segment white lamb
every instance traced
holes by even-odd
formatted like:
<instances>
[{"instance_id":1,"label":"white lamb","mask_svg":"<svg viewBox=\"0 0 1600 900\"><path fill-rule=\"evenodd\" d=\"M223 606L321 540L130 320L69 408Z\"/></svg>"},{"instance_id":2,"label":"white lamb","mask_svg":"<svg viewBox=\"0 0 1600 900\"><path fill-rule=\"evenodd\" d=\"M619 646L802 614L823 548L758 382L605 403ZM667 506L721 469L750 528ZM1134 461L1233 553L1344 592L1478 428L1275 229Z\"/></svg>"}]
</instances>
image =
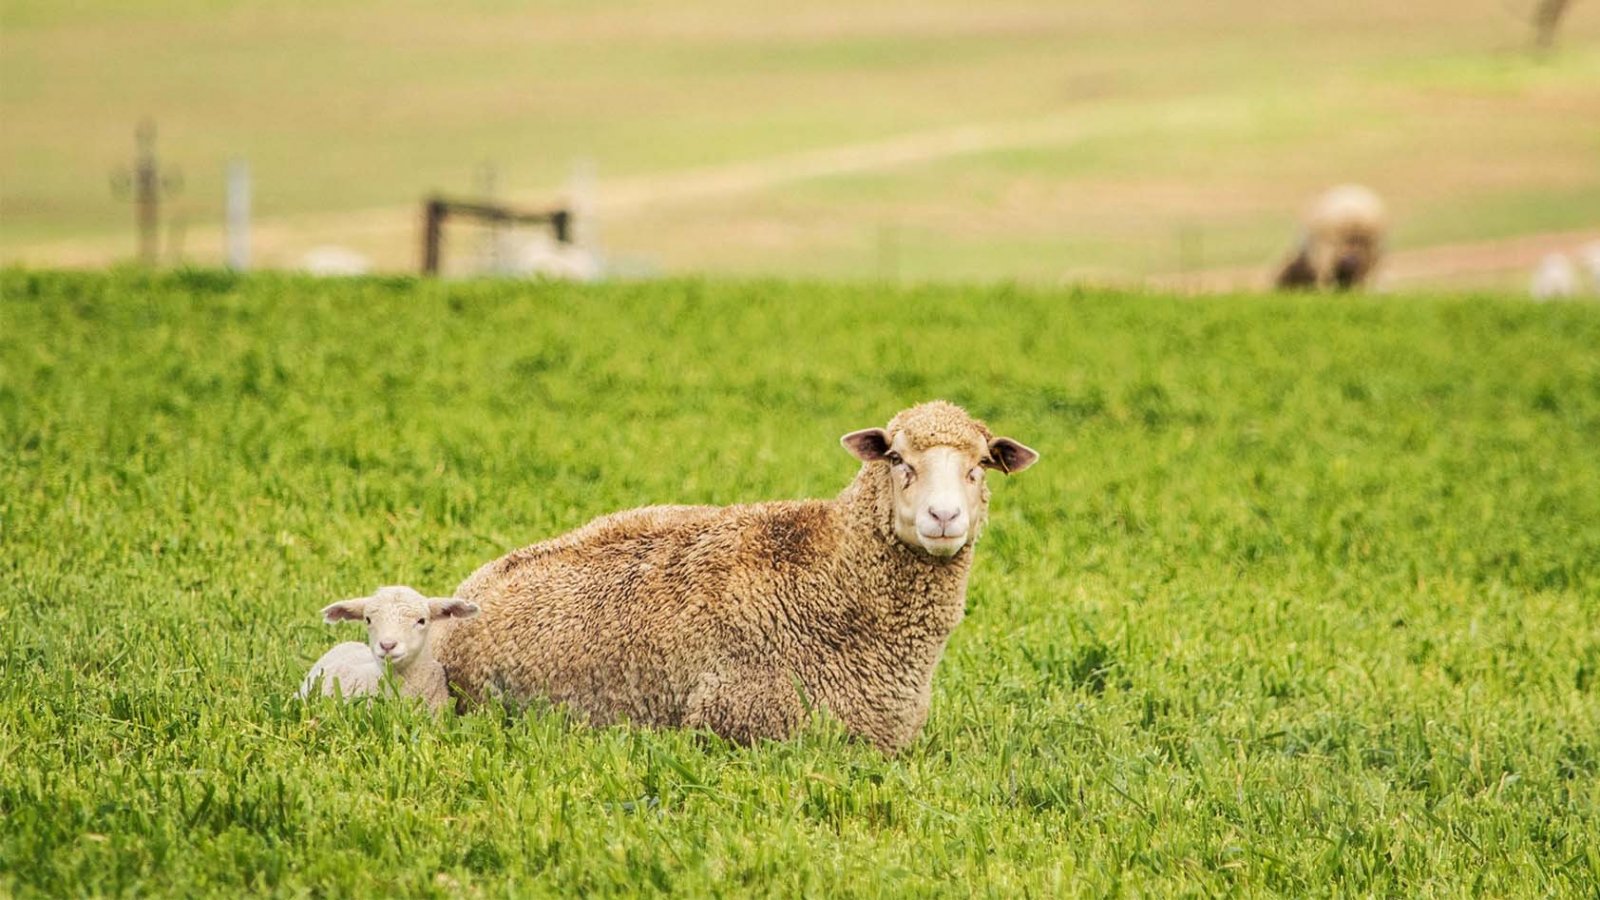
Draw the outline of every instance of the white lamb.
<instances>
[{"instance_id":1,"label":"white lamb","mask_svg":"<svg viewBox=\"0 0 1600 900\"><path fill-rule=\"evenodd\" d=\"M368 643L347 642L336 645L313 665L296 696L309 697L320 680L322 694L346 696L380 694L386 669L393 671L401 696L422 698L434 711L443 707L450 697L443 668L433 655L429 644L430 624L439 619L468 619L479 613L475 604L454 598L430 599L407 586L382 587L371 597L346 600L327 606L322 612L325 622L365 620L368 630Z\"/></svg>"},{"instance_id":2,"label":"white lamb","mask_svg":"<svg viewBox=\"0 0 1600 900\"><path fill-rule=\"evenodd\" d=\"M1579 248L1578 255L1588 272L1591 282L1591 288L1595 293L1600 294L1600 240L1590 242Z\"/></svg>"},{"instance_id":3,"label":"white lamb","mask_svg":"<svg viewBox=\"0 0 1600 900\"><path fill-rule=\"evenodd\" d=\"M1571 298L1580 291L1580 281L1578 269L1566 255L1559 253L1552 253L1545 256L1535 270L1530 282L1530 293L1535 300L1551 300Z\"/></svg>"}]
</instances>

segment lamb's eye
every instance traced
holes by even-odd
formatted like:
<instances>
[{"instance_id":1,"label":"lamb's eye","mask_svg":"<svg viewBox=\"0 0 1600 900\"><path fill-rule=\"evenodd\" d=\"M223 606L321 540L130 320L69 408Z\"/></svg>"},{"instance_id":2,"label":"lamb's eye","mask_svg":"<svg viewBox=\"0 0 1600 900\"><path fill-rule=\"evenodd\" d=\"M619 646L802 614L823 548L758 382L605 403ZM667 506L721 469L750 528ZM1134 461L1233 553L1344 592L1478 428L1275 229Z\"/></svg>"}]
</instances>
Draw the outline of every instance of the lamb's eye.
<instances>
[{"instance_id":1,"label":"lamb's eye","mask_svg":"<svg viewBox=\"0 0 1600 900\"><path fill-rule=\"evenodd\" d=\"M419 618L416 623L419 628L427 624L427 620L424 618Z\"/></svg>"},{"instance_id":2,"label":"lamb's eye","mask_svg":"<svg viewBox=\"0 0 1600 900\"><path fill-rule=\"evenodd\" d=\"M368 617L365 617L365 624L370 625L372 622L370 616L366 616Z\"/></svg>"},{"instance_id":3,"label":"lamb's eye","mask_svg":"<svg viewBox=\"0 0 1600 900\"><path fill-rule=\"evenodd\" d=\"M886 458L892 466L900 466L905 464L901 455L895 452L890 452L886 454Z\"/></svg>"},{"instance_id":4,"label":"lamb's eye","mask_svg":"<svg viewBox=\"0 0 1600 900\"><path fill-rule=\"evenodd\" d=\"M975 483L979 482L982 478L982 467L974 467L968 472L968 481Z\"/></svg>"}]
</instances>

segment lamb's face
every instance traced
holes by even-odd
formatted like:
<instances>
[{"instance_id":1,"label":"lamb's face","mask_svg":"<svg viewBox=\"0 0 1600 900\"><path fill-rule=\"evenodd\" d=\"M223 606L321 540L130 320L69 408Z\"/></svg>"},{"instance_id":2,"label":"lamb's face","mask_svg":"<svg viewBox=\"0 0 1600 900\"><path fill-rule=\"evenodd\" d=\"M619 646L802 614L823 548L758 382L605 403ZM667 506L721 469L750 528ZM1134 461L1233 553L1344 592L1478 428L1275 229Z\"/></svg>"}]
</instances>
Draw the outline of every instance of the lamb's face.
<instances>
[{"instance_id":1,"label":"lamb's face","mask_svg":"<svg viewBox=\"0 0 1600 900\"><path fill-rule=\"evenodd\" d=\"M441 618L469 618L478 612L476 605L452 598L430 599L406 586L383 587L372 597L344 601L324 608L325 621L363 620L368 630L368 644L378 662L386 662L401 670L423 654L427 646L430 623Z\"/></svg>"},{"instance_id":2,"label":"lamb's face","mask_svg":"<svg viewBox=\"0 0 1600 900\"><path fill-rule=\"evenodd\" d=\"M941 559L954 556L973 539L986 518L989 493L985 481L985 468L1009 473L1028 468L1039 454L1010 438L991 438L986 428L954 405L938 402L912 408L895 417L888 429L868 429L843 436L842 444L864 462L885 466L893 500L893 532L902 543Z\"/></svg>"}]
</instances>

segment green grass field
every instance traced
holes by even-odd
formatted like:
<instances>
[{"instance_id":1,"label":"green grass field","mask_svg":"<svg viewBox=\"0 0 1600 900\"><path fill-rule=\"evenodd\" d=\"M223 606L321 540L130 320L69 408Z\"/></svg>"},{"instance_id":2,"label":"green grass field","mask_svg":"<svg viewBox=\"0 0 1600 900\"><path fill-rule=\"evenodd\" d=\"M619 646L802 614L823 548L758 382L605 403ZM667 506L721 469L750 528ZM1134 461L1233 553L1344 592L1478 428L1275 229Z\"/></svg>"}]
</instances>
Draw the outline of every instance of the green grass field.
<instances>
[{"instance_id":1,"label":"green grass field","mask_svg":"<svg viewBox=\"0 0 1600 900\"><path fill-rule=\"evenodd\" d=\"M789 4L735 0L426 3L419 0L73 0L7 0L0 20L0 264L101 266L133 255L132 210L107 184L132 158L134 124L146 114L159 122L162 159L184 175L184 191L170 200L169 258L220 265L223 169L236 156L254 166L257 266L292 267L321 243L353 247L387 270L416 270L420 198L433 189L471 194L481 164L497 164L501 196L541 205L561 196L576 160L594 162L603 247L622 261L675 273L924 279L1127 280L1199 266L1272 265L1292 244L1298 212L1314 193L1347 180L1371 183L1393 206L1397 248L1600 226L1600 4L1574 2L1557 54L1529 55L1528 0L1350 0L1337 4L1286 4L1272 0L934 0ZM856 162L852 170L792 168L796 153ZM882 142L895 142L905 154L877 155ZM952 132L976 141L951 150Z\"/></svg>"},{"instance_id":2,"label":"green grass field","mask_svg":"<svg viewBox=\"0 0 1600 900\"><path fill-rule=\"evenodd\" d=\"M381 280L327 282L193 272L66 275L5 270L0 285L0 895L557 895L675 892L692 896L1149 895L1594 896L1600 883L1600 306L1451 296L1380 300L1239 296L1197 301L1085 291L694 281L588 287ZM979 546L967 613L937 674L929 726L907 753L887 760L822 722L793 742L739 749L697 734L578 727L557 711L449 716L288 700L310 660L357 629L322 626L320 606L392 582L447 593L481 562L625 506L833 495L854 473L837 436L934 396L956 400L1044 454L1038 467L994 486L992 525Z\"/></svg>"}]
</instances>

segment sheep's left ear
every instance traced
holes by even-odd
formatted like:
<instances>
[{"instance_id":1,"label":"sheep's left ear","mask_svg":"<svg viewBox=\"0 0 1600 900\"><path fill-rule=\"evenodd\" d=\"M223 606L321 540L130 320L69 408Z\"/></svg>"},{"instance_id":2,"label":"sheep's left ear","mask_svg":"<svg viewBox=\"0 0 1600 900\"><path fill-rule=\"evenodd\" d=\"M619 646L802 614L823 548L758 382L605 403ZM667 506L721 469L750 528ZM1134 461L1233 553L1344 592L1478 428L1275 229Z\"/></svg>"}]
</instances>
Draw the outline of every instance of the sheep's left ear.
<instances>
[{"instance_id":1,"label":"sheep's left ear","mask_svg":"<svg viewBox=\"0 0 1600 900\"><path fill-rule=\"evenodd\" d=\"M466 601L454 598L442 598L429 600L429 612L431 618L447 618L451 617L463 619L470 618L478 614L480 610L477 605Z\"/></svg>"},{"instance_id":2,"label":"sheep's left ear","mask_svg":"<svg viewBox=\"0 0 1600 900\"><path fill-rule=\"evenodd\" d=\"M884 458L889 451L890 443L887 432L881 428L870 428L849 433L841 437L840 444L859 459L868 462Z\"/></svg>"},{"instance_id":3,"label":"sheep's left ear","mask_svg":"<svg viewBox=\"0 0 1600 900\"><path fill-rule=\"evenodd\" d=\"M339 602L329 605L322 610L324 621L330 625L342 621L352 621L364 619L366 606L369 598L359 598Z\"/></svg>"},{"instance_id":4,"label":"sheep's left ear","mask_svg":"<svg viewBox=\"0 0 1600 900\"><path fill-rule=\"evenodd\" d=\"M996 437L989 442L989 458L983 462L984 467L996 469L1006 474L1022 471L1035 463L1040 456L1037 452L1015 440L1005 437Z\"/></svg>"}]
</instances>

